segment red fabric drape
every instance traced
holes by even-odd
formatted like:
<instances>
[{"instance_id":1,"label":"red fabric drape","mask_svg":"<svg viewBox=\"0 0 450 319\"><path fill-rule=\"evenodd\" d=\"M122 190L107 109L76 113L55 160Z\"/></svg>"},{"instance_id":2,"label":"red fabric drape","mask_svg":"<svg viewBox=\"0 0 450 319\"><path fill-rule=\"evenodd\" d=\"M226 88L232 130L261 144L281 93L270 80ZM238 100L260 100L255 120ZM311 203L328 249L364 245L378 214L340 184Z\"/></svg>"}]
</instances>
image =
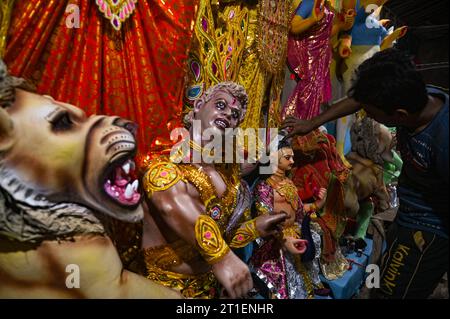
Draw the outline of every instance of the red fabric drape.
<instances>
[{"instance_id":1,"label":"red fabric drape","mask_svg":"<svg viewBox=\"0 0 450 319\"><path fill-rule=\"evenodd\" d=\"M171 129L181 125L181 117L185 67L185 62L192 33L192 22L194 18L197 0L138 0L136 12L124 22L120 31L114 30L110 23L100 12L94 0L34 0L32 1L16 1L8 37L5 60L12 74L23 77L35 83L39 93L51 95L56 99L79 106L89 114L98 114L117 115L133 120L139 124L138 142L141 154L169 145L169 133ZM76 4L80 10L80 28L68 28L65 23L71 12L65 10L69 4Z\"/></svg>"}]
</instances>

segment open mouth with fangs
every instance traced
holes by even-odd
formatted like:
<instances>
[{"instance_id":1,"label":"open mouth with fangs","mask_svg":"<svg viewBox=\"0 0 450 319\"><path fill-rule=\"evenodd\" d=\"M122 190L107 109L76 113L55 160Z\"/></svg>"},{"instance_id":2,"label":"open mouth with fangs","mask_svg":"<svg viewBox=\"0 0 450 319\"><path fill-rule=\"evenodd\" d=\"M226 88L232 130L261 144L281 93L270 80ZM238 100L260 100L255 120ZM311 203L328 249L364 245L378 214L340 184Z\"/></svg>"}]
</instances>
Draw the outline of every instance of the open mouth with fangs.
<instances>
[{"instance_id":1,"label":"open mouth with fangs","mask_svg":"<svg viewBox=\"0 0 450 319\"><path fill-rule=\"evenodd\" d=\"M128 159L124 162L122 161L118 161L112 164L109 169L104 180L104 190L108 196L121 205L130 208L139 204L141 197L139 190L139 183L136 172L136 165L132 159Z\"/></svg>"},{"instance_id":2,"label":"open mouth with fangs","mask_svg":"<svg viewBox=\"0 0 450 319\"><path fill-rule=\"evenodd\" d=\"M225 130L225 129L230 127L230 123L226 120L221 118L214 120L214 124L219 128L223 130Z\"/></svg>"}]
</instances>

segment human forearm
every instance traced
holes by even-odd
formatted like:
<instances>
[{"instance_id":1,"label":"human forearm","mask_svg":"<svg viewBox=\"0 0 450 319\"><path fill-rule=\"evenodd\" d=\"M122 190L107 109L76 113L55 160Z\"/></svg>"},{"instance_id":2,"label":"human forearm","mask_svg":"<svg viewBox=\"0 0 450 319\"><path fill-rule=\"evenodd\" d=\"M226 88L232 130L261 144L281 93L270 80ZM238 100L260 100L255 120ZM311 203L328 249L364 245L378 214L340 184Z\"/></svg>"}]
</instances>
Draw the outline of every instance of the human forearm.
<instances>
[{"instance_id":1,"label":"human forearm","mask_svg":"<svg viewBox=\"0 0 450 319\"><path fill-rule=\"evenodd\" d=\"M305 135L316 129L326 123L335 120L339 118L356 112L361 108L359 103L354 100L350 98L346 98L334 104L329 107L330 108L318 116L310 120L303 120L293 117L288 118L282 123L281 129L290 129L290 133L286 137L292 137L298 135Z\"/></svg>"},{"instance_id":2,"label":"human forearm","mask_svg":"<svg viewBox=\"0 0 450 319\"><path fill-rule=\"evenodd\" d=\"M324 112L319 115L311 120L314 129L318 128L324 124L337 119L354 113L361 109L361 107L359 103L353 99L349 98L344 98L333 104Z\"/></svg>"}]
</instances>

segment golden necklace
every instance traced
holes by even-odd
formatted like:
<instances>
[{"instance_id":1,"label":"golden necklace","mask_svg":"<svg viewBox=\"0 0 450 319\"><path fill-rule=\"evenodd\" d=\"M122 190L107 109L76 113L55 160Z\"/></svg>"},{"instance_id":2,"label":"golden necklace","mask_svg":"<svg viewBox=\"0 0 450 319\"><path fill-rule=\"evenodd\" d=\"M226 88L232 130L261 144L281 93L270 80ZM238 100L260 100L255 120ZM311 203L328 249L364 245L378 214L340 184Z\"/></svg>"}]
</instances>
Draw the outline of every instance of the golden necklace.
<instances>
[{"instance_id":1,"label":"golden necklace","mask_svg":"<svg viewBox=\"0 0 450 319\"><path fill-rule=\"evenodd\" d=\"M126 21L133 13L135 11L136 7L137 0L96 0L96 4L101 12L103 13L104 17L110 20L111 24L115 30L119 31L121 29L122 23Z\"/></svg>"},{"instance_id":2,"label":"golden necklace","mask_svg":"<svg viewBox=\"0 0 450 319\"><path fill-rule=\"evenodd\" d=\"M299 196L297 192L297 188L290 179L284 176L283 177L275 174L267 179L268 184L279 194L286 199L286 200L291 206L297 212L299 201Z\"/></svg>"}]
</instances>

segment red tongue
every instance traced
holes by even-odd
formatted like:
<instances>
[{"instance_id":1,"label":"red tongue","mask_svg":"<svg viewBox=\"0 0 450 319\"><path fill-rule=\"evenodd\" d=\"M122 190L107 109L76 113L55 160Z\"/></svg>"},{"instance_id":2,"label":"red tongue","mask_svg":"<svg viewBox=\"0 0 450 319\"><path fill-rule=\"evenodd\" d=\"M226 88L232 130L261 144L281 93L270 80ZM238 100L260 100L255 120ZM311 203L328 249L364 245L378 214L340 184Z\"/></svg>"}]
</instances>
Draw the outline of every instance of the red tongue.
<instances>
[{"instance_id":1,"label":"red tongue","mask_svg":"<svg viewBox=\"0 0 450 319\"><path fill-rule=\"evenodd\" d=\"M126 186L129 181L129 180L123 177L122 174L123 171L121 167L117 167L116 169L115 180L114 182L116 186L122 187Z\"/></svg>"}]
</instances>

